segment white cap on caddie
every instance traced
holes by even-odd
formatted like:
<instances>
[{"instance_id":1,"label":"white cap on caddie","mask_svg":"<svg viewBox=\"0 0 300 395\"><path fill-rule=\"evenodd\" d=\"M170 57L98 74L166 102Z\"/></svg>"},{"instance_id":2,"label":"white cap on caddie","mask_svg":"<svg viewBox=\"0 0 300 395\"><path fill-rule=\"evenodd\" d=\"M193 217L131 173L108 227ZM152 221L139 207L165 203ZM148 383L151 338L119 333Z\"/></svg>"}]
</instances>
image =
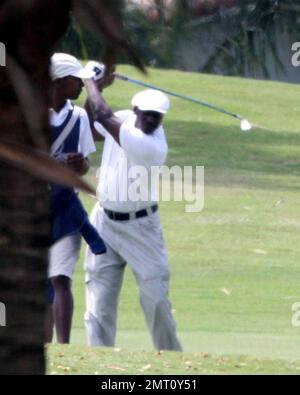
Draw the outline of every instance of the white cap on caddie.
<instances>
[{"instance_id":1,"label":"white cap on caddie","mask_svg":"<svg viewBox=\"0 0 300 395\"><path fill-rule=\"evenodd\" d=\"M170 103L168 98L165 94L160 91L151 89L147 89L134 95L131 102L133 106L138 108L142 111L154 111L163 114L167 113L170 107Z\"/></svg>"},{"instance_id":2,"label":"white cap on caddie","mask_svg":"<svg viewBox=\"0 0 300 395\"><path fill-rule=\"evenodd\" d=\"M51 58L50 72L52 80L57 80L55 79L63 78L69 76L73 76L82 79L88 79L93 78L95 74L93 71L85 69L77 59L73 56L68 54L62 53L55 53Z\"/></svg>"},{"instance_id":3,"label":"white cap on caddie","mask_svg":"<svg viewBox=\"0 0 300 395\"><path fill-rule=\"evenodd\" d=\"M94 61L90 61L86 64L85 69L91 71L95 72L94 73L94 75L93 79L96 81L102 79L105 73L105 69L106 69L104 64Z\"/></svg>"}]
</instances>

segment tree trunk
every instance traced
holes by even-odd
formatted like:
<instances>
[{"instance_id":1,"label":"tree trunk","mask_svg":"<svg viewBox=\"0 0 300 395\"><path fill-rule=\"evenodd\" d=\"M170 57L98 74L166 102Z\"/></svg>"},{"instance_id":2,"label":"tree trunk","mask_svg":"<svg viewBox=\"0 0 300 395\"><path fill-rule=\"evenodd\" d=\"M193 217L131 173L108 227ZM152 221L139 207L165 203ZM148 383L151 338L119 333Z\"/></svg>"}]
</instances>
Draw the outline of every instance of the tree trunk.
<instances>
[{"instance_id":1,"label":"tree trunk","mask_svg":"<svg viewBox=\"0 0 300 395\"><path fill-rule=\"evenodd\" d=\"M50 230L48 208L48 192L47 183L37 179L24 171L0 160L0 303L4 303L6 308L6 327L0 326L0 374L43 374L45 370L44 349L44 326L46 298L47 252ZM42 99L38 111L41 115L40 137L48 142L48 99L47 94L49 86L48 66L52 48L58 38L62 36L67 27L71 2L67 0L8 0L0 2L0 38L6 47L7 53L36 86ZM35 139L25 120L24 110L18 101L13 84L6 67L0 67L0 142L20 143L29 148L41 148L38 143L39 138ZM33 108L32 116L36 115Z\"/></svg>"},{"instance_id":2,"label":"tree trunk","mask_svg":"<svg viewBox=\"0 0 300 395\"><path fill-rule=\"evenodd\" d=\"M47 250L49 230L47 194L47 187L45 183L37 180L25 173L0 162L0 301L6 305L6 327L0 327L0 374L44 374L45 368L43 345L44 339L44 318L46 298L46 276Z\"/></svg>"}]
</instances>

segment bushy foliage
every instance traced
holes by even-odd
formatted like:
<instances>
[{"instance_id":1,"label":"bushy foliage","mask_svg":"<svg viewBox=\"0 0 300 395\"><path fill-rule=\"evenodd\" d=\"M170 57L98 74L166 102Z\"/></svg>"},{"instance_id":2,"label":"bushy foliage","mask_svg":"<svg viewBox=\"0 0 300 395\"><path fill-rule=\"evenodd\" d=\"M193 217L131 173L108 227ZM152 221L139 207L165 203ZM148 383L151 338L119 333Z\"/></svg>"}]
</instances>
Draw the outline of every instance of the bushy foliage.
<instances>
[{"instance_id":1,"label":"bushy foliage","mask_svg":"<svg viewBox=\"0 0 300 395\"><path fill-rule=\"evenodd\" d=\"M207 58L204 64L199 65L198 70L210 73L220 72L221 69L223 74L243 76L247 73L255 73L256 69L260 68L265 77L268 78L268 71L265 65L266 53L271 54L278 69L282 68L276 43L277 38L274 33L276 29L292 36L300 32L299 24L300 6L296 0L256 0L250 1L238 0L238 6L230 9L220 8L218 12L201 18L188 8L186 1L175 1L175 7L167 12L164 8L164 2L157 1L154 15L141 10L137 8L133 9L128 8L124 10L124 18L125 30L130 33L131 40L138 54L142 58L146 65L164 68L189 68L189 66L183 67L178 60L181 48L186 46L195 45L195 52L200 50L196 43L203 43L209 31L213 32L216 26L222 33L222 42L215 45L212 53ZM101 59L103 48L94 34L79 28L74 20L68 32L57 48L63 51L70 52L79 57ZM118 61L124 63L129 61L121 54Z\"/></svg>"},{"instance_id":2,"label":"bushy foliage","mask_svg":"<svg viewBox=\"0 0 300 395\"><path fill-rule=\"evenodd\" d=\"M146 65L162 67L173 67L175 53L174 49L179 36L182 37L184 30L184 24L189 17L184 6L184 2L179 2L175 8L171 19L166 19L163 10L158 10L158 17L152 20L148 14L137 8L133 9L126 9L123 16L124 20L125 31L130 33L131 41L137 53L143 60ZM88 58L100 59L103 54L103 48L96 35L79 26L73 19L67 33L57 45L55 50L60 51L69 52L78 57L83 58L90 57ZM119 62L126 62L129 60L120 53L119 58Z\"/></svg>"}]
</instances>

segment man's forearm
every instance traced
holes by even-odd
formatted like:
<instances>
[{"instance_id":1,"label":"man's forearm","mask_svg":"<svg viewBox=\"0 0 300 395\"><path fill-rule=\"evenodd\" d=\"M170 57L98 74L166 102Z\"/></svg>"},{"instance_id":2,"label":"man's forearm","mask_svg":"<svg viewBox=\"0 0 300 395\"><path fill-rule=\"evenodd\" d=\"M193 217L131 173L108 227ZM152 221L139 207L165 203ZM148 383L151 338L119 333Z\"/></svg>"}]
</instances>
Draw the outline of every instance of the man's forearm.
<instances>
[{"instance_id":1,"label":"man's forearm","mask_svg":"<svg viewBox=\"0 0 300 395\"><path fill-rule=\"evenodd\" d=\"M104 137L99 133L98 133L94 127L94 119L90 106L89 100L87 98L84 104L84 109L86 110L89 120L90 126L94 140L97 141L103 141L104 139Z\"/></svg>"},{"instance_id":2,"label":"man's forearm","mask_svg":"<svg viewBox=\"0 0 300 395\"><path fill-rule=\"evenodd\" d=\"M121 123L117 117L113 113L111 109L105 101L98 90L96 85L93 80L87 80L86 84L88 95L88 105L90 108L91 113L94 120L100 122L116 141L120 144L119 135Z\"/></svg>"}]
</instances>

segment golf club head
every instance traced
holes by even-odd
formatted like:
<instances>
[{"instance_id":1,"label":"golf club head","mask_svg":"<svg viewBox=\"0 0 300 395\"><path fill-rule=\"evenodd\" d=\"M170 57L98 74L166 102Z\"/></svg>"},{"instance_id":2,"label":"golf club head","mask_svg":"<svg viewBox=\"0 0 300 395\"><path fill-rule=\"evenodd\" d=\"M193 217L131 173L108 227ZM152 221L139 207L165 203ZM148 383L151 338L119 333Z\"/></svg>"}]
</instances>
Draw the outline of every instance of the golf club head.
<instances>
[{"instance_id":1,"label":"golf club head","mask_svg":"<svg viewBox=\"0 0 300 395\"><path fill-rule=\"evenodd\" d=\"M250 131L252 129L252 125L251 124L248 120L244 119L242 119L240 123L240 127L242 131Z\"/></svg>"}]
</instances>

